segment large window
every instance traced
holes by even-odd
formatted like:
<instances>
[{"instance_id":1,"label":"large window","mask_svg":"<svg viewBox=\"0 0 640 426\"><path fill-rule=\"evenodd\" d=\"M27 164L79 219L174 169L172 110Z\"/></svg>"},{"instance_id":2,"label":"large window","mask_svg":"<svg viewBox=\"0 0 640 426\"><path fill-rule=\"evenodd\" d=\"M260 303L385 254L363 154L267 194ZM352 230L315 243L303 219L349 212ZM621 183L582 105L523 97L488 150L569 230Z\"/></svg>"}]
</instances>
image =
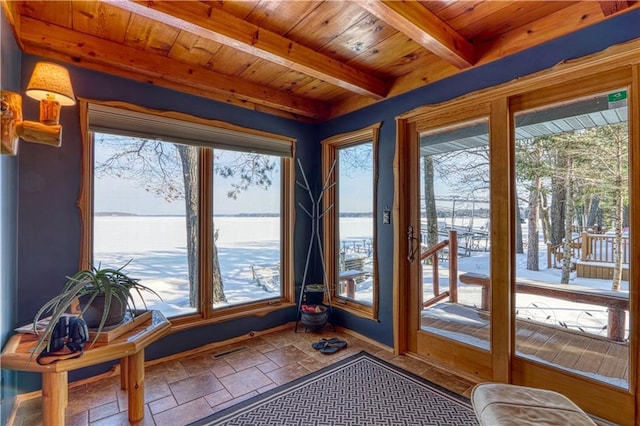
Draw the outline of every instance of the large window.
<instances>
[{"instance_id":1,"label":"large window","mask_svg":"<svg viewBox=\"0 0 640 426\"><path fill-rule=\"evenodd\" d=\"M214 281L213 303L215 308L274 298L282 296L281 275L282 241L281 188L280 184L282 163L279 157L261 154L237 152L226 150L214 150L213 201L214 255L213 259ZM215 284L218 277L223 285L217 290Z\"/></svg>"},{"instance_id":2,"label":"large window","mask_svg":"<svg viewBox=\"0 0 640 426\"><path fill-rule=\"evenodd\" d=\"M196 312L198 304L197 278L197 268L189 265L198 265L198 251L192 248L198 246L198 224L191 219L198 216L198 198L194 196L191 204L188 193L198 195L198 148L166 142L101 133L94 133L93 248L92 263L110 267L124 267L133 276L140 279L143 284L154 289L163 299L145 298L150 308L161 310L168 317ZM183 170L181 158L186 158L190 152L193 156L193 165Z\"/></svg>"},{"instance_id":3,"label":"large window","mask_svg":"<svg viewBox=\"0 0 640 426\"><path fill-rule=\"evenodd\" d=\"M157 292L162 299L145 297L148 308L161 310L168 317L182 317L184 321L270 309L292 300L290 194L290 168L293 141L254 131L240 129L221 123L209 123L192 117L160 116L138 108L124 109L89 103L85 164L84 190L81 199L85 229L83 261L113 267L121 267Z\"/></svg>"},{"instance_id":4,"label":"large window","mask_svg":"<svg viewBox=\"0 0 640 426\"><path fill-rule=\"evenodd\" d=\"M375 318L377 314L377 287L376 222L377 146L378 124L352 133L338 135L323 141L323 169L327 192L324 198L324 221L325 253L327 276L333 295L338 303L346 308Z\"/></svg>"}]
</instances>

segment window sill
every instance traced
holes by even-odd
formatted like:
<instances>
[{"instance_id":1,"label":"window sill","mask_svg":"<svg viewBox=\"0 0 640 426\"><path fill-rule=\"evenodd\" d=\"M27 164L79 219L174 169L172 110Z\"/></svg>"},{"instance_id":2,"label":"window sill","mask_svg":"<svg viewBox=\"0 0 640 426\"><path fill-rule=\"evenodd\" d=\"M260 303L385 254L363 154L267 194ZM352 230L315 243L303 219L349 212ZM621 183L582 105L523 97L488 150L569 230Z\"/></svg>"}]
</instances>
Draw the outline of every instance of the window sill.
<instances>
[{"instance_id":1,"label":"window sill","mask_svg":"<svg viewBox=\"0 0 640 426\"><path fill-rule=\"evenodd\" d=\"M254 317L258 318L267 316L272 313L283 309L296 308L296 303L285 302L277 304L259 307L248 310L244 306L244 309L221 313L215 311L212 317L207 318L191 316L189 317L181 317L170 320L172 324L170 333L179 332L199 327L221 323L241 318Z\"/></svg>"},{"instance_id":2,"label":"window sill","mask_svg":"<svg viewBox=\"0 0 640 426\"><path fill-rule=\"evenodd\" d=\"M343 310L355 316L377 322L378 320L377 316L374 313L372 307L355 303L344 299L336 298L333 307L335 308Z\"/></svg>"}]
</instances>

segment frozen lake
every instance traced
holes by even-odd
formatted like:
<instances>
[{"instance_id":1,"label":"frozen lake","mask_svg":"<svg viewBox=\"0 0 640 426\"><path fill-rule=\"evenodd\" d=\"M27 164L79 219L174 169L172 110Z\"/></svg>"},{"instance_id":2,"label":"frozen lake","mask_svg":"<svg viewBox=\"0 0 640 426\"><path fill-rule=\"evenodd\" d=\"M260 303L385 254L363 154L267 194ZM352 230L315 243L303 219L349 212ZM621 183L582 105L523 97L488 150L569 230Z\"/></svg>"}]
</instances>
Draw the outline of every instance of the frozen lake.
<instances>
[{"instance_id":1,"label":"frozen lake","mask_svg":"<svg viewBox=\"0 0 640 426\"><path fill-rule=\"evenodd\" d=\"M162 295L163 301L150 299L150 307L162 310L166 315L171 316L194 312L188 300L188 277L185 223L184 217L172 216L98 216L95 220L95 261L106 266L118 267L133 259L126 270ZM279 219L275 217L244 217L223 216L214 218L214 227L217 231L217 246L225 293L229 305L276 297L258 285L253 278L251 265L274 266L280 261L279 246ZM562 321L574 327L599 327L606 322L607 310L538 296L519 294L517 298L517 309L521 314L555 322ZM369 239L372 225L372 218L349 217L340 219L344 247ZM561 271L557 269L546 269L546 246L541 243L540 260L541 271L535 272L526 270L526 255L517 255L517 276L548 283L559 283ZM474 252L472 256L459 259L459 273L472 272L489 274L489 252ZM472 306L479 304L479 287L459 285L460 302ZM610 289L611 283L607 280L577 278L573 272L570 284L589 288ZM357 288L357 297L362 300L371 300L371 286L363 283ZM448 286L447 267L446 261L440 268L442 289ZM429 292L430 278L425 274L425 292ZM623 282L622 291L628 293L628 282Z\"/></svg>"},{"instance_id":2,"label":"frozen lake","mask_svg":"<svg viewBox=\"0 0 640 426\"><path fill-rule=\"evenodd\" d=\"M187 250L185 217L176 216L96 216L94 227L94 258L96 264L101 263L105 266L118 267L132 259L126 270L159 293L163 300L145 296L150 308L159 309L168 316L192 313L196 310L190 306L188 295L189 288L188 279ZM274 293L267 292L254 281L251 266L274 266L280 262L279 243L280 233L278 217L248 217L222 216L214 218L214 227L217 237L216 243L225 292L228 304L236 304L275 297ZM355 241L370 238L372 218L343 218L340 223L345 237ZM368 297L360 293L359 297Z\"/></svg>"}]
</instances>

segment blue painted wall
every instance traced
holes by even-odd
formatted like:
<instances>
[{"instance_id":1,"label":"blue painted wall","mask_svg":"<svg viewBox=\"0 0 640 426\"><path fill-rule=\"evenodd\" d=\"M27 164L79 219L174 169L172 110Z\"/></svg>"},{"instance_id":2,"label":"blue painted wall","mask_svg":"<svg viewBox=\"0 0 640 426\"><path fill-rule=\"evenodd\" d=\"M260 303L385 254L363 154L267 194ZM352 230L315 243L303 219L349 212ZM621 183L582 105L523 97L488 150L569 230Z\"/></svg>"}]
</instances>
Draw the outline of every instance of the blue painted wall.
<instances>
[{"instance_id":1,"label":"blue painted wall","mask_svg":"<svg viewBox=\"0 0 640 426\"><path fill-rule=\"evenodd\" d=\"M393 185L392 164L395 147L395 116L420 105L440 102L479 89L507 81L551 66L565 59L582 56L640 36L640 11L636 11L506 59L468 71L409 93L316 126L297 122L192 96L153 86L69 66L76 95L87 98L125 101L156 109L174 110L298 138L297 152L315 189L320 187L320 140L331 135L360 128L382 120L379 150L380 172L378 191L378 212L393 203ZM22 144L19 157L18 190L18 258L17 323L29 322L34 312L55 293L65 276L73 273L78 265L81 223L76 203L80 186L81 144L77 108L68 107L62 109L63 143L61 149L34 144ZM165 356L216 341L275 326L295 319L295 310L289 309L261 318L246 318L174 334L151 346L147 352L147 359ZM380 303L379 322L356 317L337 310L337 323L388 345L393 343L392 320L392 272L393 244L392 225L383 225L378 221L378 243L380 286ZM296 283L301 283L309 235L309 224L302 211L298 210L295 231L295 252ZM19 381L21 392L39 387L39 377L21 373ZM37 58L25 55L22 59L22 88L26 84ZM37 105L35 101L25 100L25 117L37 117ZM72 373L70 380L96 373L107 366ZM315 281L321 278L316 255L311 275ZM298 188L295 196L302 201L305 194Z\"/></svg>"},{"instance_id":2,"label":"blue painted wall","mask_svg":"<svg viewBox=\"0 0 640 426\"><path fill-rule=\"evenodd\" d=\"M19 195L18 210L20 219L18 230L20 237L18 241L18 323L29 323L41 305L55 295L64 283L66 278L78 269L80 252L81 222L77 202L81 181L81 138L77 106L62 108L63 141L60 148L36 144L22 143L19 158L20 169L18 179ZM70 66L68 67L76 96L99 100L118 100L160 110L172 110L292 137L297 140L296 152L308 173L316 167L321 155L314 126L201 98L146 84ZM164 356L253 331L268 329L295 319L295 308L289 308L261 318L246 318L172 335L146 351L148 359ZM296 282L301 282L310 224L301 210L296 216L295 252ZM25 87L38 58L24 54L22 61L22 87ZM27 390L37 388L40 383L39 375L20 373L20 389ZM24 100L24 117L38 117L37 101ZM70 373L69 381L105 370L108 366L99 367ZM314 262L310 274L311 279L318 280L318 262ZM300 198L306 195L300 191L295 195Z\"/></svg>"},{"instance_id":3,"label":"blue painted wall","mask_svg":"<svg viewBox=\"0 0 640 426\"><path fill-rule=\"evenodd\" d=\"M17 254L16 250L17 240L17 200L18 194L17 187L18 161L16 156L1 155L0 160L0 346L3 346L11 335L16 322ZM4 13L4 9L0 8L0 72L0 89L19 92L20 88L21 54ZM5 425L16 395L16 373L8 370L1 370L0 377L0 423Z\"/></svg>"}]
</instances>

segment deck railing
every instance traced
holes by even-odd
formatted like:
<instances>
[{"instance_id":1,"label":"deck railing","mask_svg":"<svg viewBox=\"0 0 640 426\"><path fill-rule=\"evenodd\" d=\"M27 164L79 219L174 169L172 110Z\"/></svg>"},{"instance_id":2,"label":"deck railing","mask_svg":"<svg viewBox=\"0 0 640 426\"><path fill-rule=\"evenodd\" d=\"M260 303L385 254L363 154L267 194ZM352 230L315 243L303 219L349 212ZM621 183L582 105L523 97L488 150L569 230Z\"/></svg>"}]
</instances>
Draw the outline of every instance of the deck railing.
<instances>
[{"instance_id":1,"label":"deck railing","mask_svg":"<svg viewBox=\"0 0 640 426\"><path fill-rule=\"evenodd\" d=\"M433 275L433 293L434 297L428 300L423 302L423 307L428 307L448 297L451 303L457 303L458 299L457 282L457 272L458 268L457 261L458 244L457 235L457 231L451 229L448 234L449 238L447 240L443 240L421 253L420 261L424 265L426 260L430 259ZM439 278L439 257L440 252L448 248L449 254L449 289L440 293Z\"/></svg>"},{"instance_id":2,"label":"deck railing","mask_svg":"<svg viewBox=\"0 0 640 426\"><path fill-rule=\"evenodd\" d=\"M616 242L616 237L612 235L594 234L584 232L570 241L572 259L577 259L584 261L606 263L614 263L616 252L619 251L622 257L622 264L629 264L629 236L623 236L619 248ZM553 245L549 243L547 253L547 263L548 268L555 268L562 258L564 243Z\"/></svg>"},{"instance_id":3,"label":"deck railing","mask_svg":"<svg viewBox=\"0 0 640 426\"><path fill-rule=\"evenodd\" d=\"M532 294L575 302L601 306L608 308L608 320L607 331L609 339L620 342L624 341L625 335L626 313L629 309L629 301L628 296L622 293L617 294L610 292L599 292L595 290L591 291L562 288L555 286L541 284L521 281L516 281L516 291L520 293ZM484 274L470 273L460 274L459 278L462 283L470 285L478 285L482 287L481 294L481 308L484 310L490 310L490 278Z\"/></svg>"}]
</instances>

